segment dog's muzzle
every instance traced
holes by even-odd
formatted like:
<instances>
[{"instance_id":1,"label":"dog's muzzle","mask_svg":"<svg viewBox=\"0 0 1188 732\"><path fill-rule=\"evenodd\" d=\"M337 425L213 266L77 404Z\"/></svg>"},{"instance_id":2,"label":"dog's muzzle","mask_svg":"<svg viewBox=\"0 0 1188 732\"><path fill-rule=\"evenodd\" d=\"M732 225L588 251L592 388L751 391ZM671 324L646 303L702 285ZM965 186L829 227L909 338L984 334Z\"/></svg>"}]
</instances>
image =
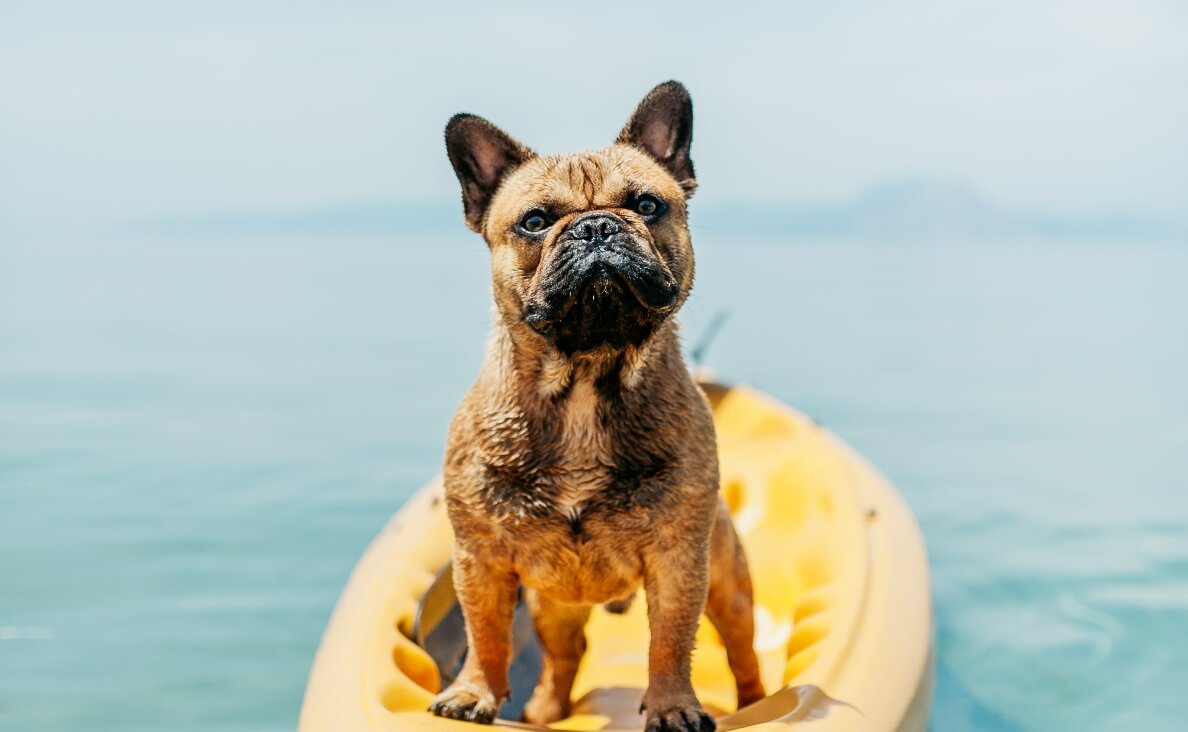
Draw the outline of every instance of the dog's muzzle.
<instances>
[{"instance_id":1,"label":"dog's muzzle","mask_svg":"<svg viewBox=\"0 0 1188 732\"><path fill-rule=\"evenodd\" d=\"M610 212L598 211L579 216L557 238L540 274L539 285L525 303L522 314L524 321L536 331L554 340L563 350L576 351L607 345L619 347L640 342L675 309L680 297L679 285L666 266L654 256L650 244L640 241L627 222Z\"/></svg>"}]
</instances>

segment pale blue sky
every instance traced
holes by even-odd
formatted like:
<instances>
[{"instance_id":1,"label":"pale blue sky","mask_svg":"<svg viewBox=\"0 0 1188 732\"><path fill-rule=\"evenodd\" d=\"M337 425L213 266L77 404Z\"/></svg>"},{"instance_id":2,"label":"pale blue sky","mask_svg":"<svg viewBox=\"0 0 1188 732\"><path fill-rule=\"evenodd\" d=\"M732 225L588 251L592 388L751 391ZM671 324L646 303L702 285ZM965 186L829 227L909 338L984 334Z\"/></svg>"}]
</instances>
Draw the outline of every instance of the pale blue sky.
<instances>
[{"instance_id":1,"label":"pale blue sky","mask_svg":"<svg viewBox=\"0 0 1188 732\"><path fill-rule=\"evenodd\" d=\"M708 5L587 3L565 11L527 3L424 4L407 11L392 3L163 3L5 2L0 13L0 221L123 220L224 211L289 210L362 201L439 200L456 195L439 137L447 116L462 109L485 115L542 152L599 146L611 140L639 97L656 82L676 77L691 87L696 107L695 155L704 197L722 201L746 197L807 202L844 199L877 182L909 176L960 180L1008 206L1066 212L1132 211L1162 216L1182 216L1188 202L1188 9L1170 2L840 2Z\"/></svg>"}]
</instances>

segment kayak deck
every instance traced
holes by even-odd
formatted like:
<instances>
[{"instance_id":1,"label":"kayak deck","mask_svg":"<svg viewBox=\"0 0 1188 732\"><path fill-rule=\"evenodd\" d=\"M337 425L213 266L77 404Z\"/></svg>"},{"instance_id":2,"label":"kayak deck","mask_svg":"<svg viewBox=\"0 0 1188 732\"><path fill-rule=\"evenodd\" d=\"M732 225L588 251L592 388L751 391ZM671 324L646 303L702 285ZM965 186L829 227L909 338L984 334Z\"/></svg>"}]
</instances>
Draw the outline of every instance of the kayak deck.
<instances>
[{"instance_id":1,"label":"kayak deck","mask_svg":"<svg viewBox=\"0 0 1188 732\"><path fill-rule=\"evenodd\" d=\"M932 609L924 543L911 513L895 489L851 448L803 415L749 388L708 386L718 436L722 490L747 553L755 589L757 651L768 698L736 712L734 687L721 642L704 617L698 633L691 677L699 699L718 716L719 729L778 730L793 722L812 719L814 730L924 730L934 678ZM418 604L450 556L453 538L437 481L417 493L392 519L360 559L327 627L309 678L299 726L302 732L329 730L475 730L474 725L434 717L424 711L442 683L436 662L411 639ZM644 722L637 709L647 680L647 603L638 597L626 615L613 615L596 607L587 626L588 647L573 690L574 715L549 727L559 730L639 730ZM495 723L529 730L534 727L499 720Z\"/></svg>"}]
</instances>

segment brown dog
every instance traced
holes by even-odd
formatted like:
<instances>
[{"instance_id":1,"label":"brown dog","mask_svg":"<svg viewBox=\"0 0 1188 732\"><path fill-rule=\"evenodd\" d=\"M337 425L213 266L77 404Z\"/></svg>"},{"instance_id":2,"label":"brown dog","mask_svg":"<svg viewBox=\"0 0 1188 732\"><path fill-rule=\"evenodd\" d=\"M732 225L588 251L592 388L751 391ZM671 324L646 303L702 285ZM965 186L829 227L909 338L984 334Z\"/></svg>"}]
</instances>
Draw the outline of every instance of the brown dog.
<instances>
[{"instance_id":1,"label":"brown dog","mask_svg":"<svg viewBox=\"0 0 1188 732\"><path fill-rule=\"evenodd\" d=\"M446 127L447 152L460 181L466 224L485 237L491 252L496 315L483 369L451 423L444 472L449 515L458 539L454 557L455 582L466 622L470 651L458 678L433 701L434 714L490 723L507 693L510 632L518 585L524 585L545 656L541 680L525 709L525 720L543 725L567 716L575 673L585 648L583 628L592 604L612 602L619 610L641 585L646 591L650 629L649 684L643 698L648 730L712 730L716 726L696 698L690 682L690 655L703 609L724 640L741 707L764 696L753 646L752 588L746 561L719 491L716 445L709 407L682 360L674 316L693 283L694 266L685 203L696 187L690 155L692 105L684 86L668 81L647 94L614 145L599 151L541 158L480 117L457 114Z\"/></svg>"}]
</instances>

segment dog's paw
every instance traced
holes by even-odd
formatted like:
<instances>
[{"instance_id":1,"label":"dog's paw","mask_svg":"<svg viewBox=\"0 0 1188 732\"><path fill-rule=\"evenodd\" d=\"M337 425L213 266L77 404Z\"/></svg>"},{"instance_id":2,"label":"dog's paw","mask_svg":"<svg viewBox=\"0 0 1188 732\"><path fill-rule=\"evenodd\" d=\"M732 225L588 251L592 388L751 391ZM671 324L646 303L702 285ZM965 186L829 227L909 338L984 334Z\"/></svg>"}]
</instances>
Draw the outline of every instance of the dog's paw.
<instances>
[{"instance_id":1,"label":"dog's paw","mask_svg":"<svg viewBox=\"0 0 1188 732\"><path fill-rule=\"evenodd\" d=\"M716 728L716 722L700 704L694 701L670 706L659 705L654 708L647 708L646 732L714 732Z\"/></svg>"},{"instance_id":2,"label":"dog's paw","mask_svg":"<svg viewBox=\"0 0 1188 732\"><path fill-rule=\"evenodd\" d=\"M487 724L492 723L499 709L499 703L491 692L480 692L472 687L455 683L439 694L429 706L429 711L438 716L459 720Z\"/></svg>"},{"instance_id":3,"label":"dog's paw","mask_svg":"<svg viewBox=\"0 0 1188 732\"><path fill-rule=\"evenodd\" d=\"M545 725L555 722L568 716L568 705L561 700L553 693L538 686L531 697L526 703L523 709L523 721L531 724Z\"/></svg>"}]
</instances>

